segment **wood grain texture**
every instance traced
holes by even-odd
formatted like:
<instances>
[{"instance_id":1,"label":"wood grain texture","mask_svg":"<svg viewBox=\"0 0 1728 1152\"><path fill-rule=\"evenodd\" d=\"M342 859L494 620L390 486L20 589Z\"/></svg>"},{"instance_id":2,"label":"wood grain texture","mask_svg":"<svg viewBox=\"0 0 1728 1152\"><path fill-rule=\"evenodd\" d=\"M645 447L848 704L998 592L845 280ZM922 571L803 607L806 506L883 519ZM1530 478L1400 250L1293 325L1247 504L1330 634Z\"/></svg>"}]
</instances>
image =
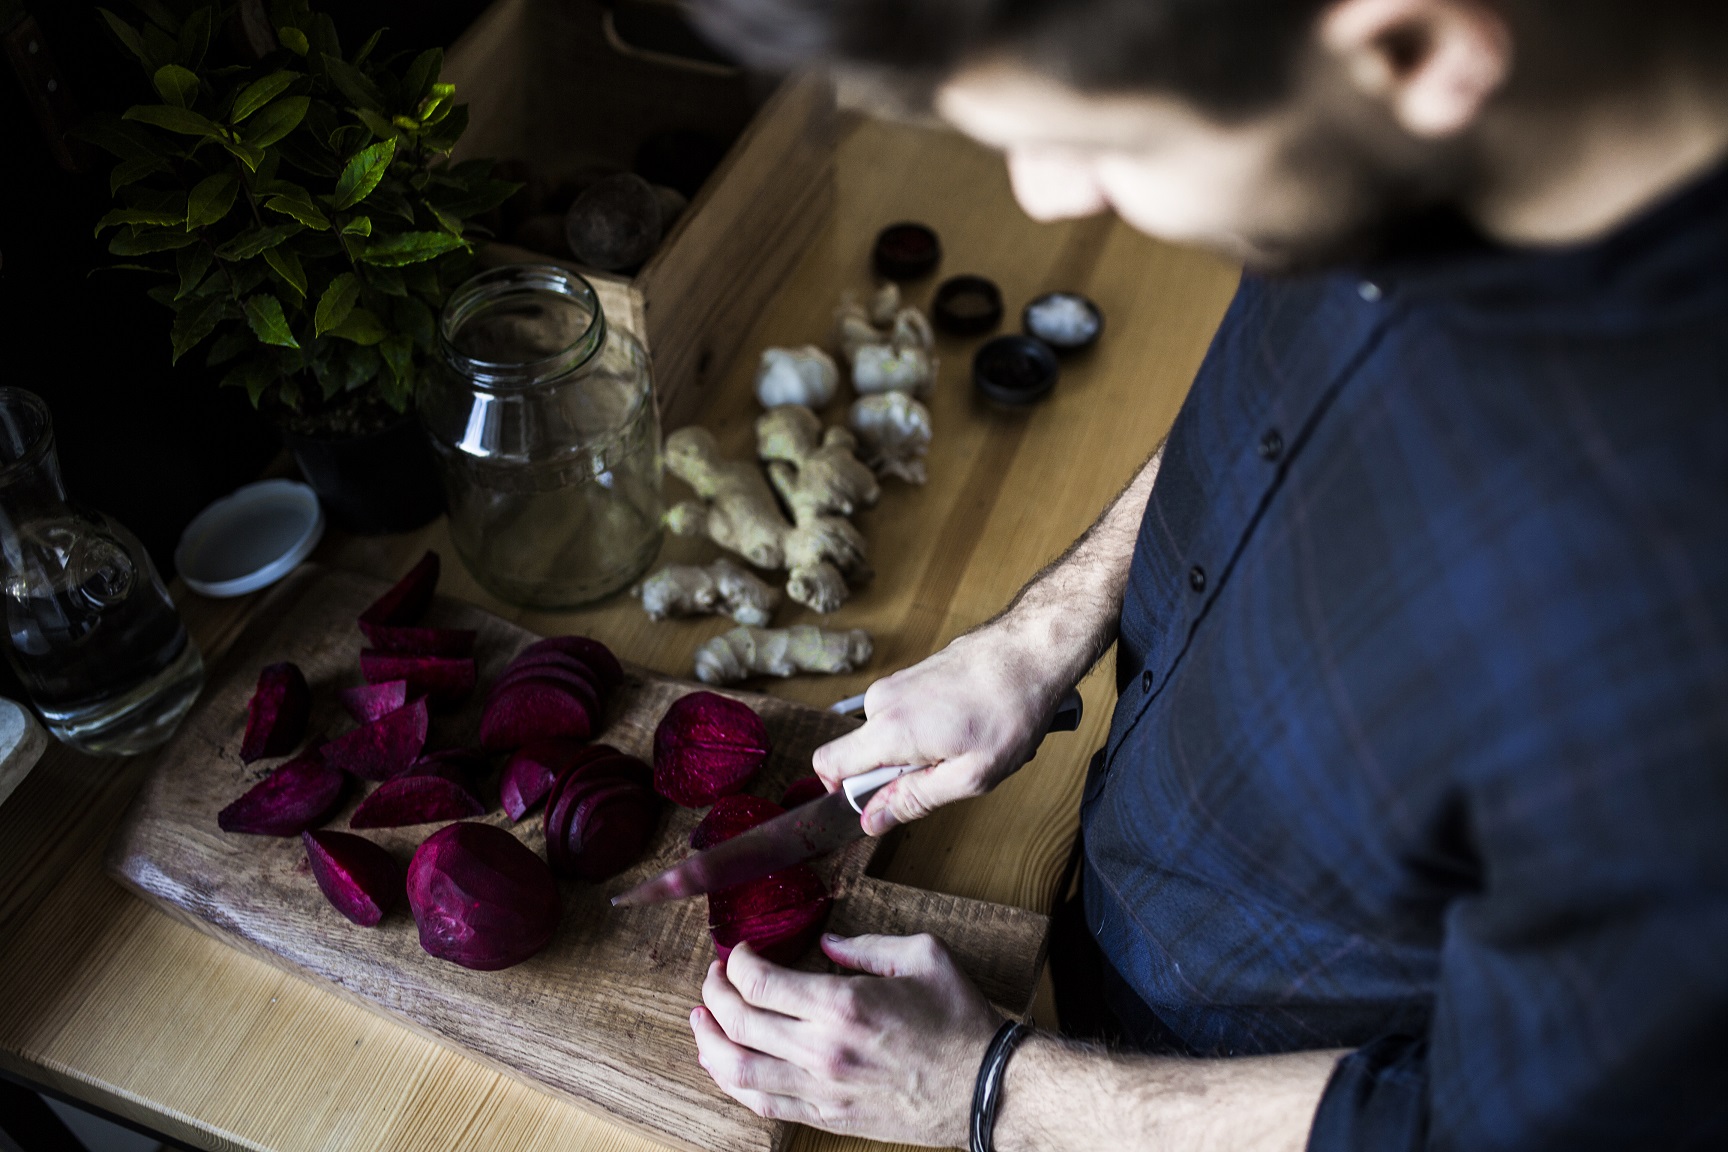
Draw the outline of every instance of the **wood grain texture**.
<instances>
[{"instance_id":1,"label":"wood grain texture","mask_svg":"<svg viewBox=\"0 0 1728 1152\"><path fill-rule=\"evenodd\" d=\"M607 899L685 857L700 813L664 803L658 831L641 861L604 884L564 882L560 929L544 952L503 972L475 973L426 955L405 907L371 930L351 924L331 908L311 878L299 839L226 834L217 828L217 812L281 760L245 765L237 757L248 702L263 666L289 659L306 675L315 699L308 732L336 734L354 725L343 718L336 690L360 683L358 615L388 586L382 581L309 565L280 585L212 676L198 704L160 756L109 848L108 869L126 884L187 923L516 1076L662 1140L708 1152L749 1152L784 1147L788 1128L737 1108L699 1067L687 1017L713 955L705 899L613 910ZM844 932L932 933L945 939L961 965L990 997L1018 1012L1028 1005L1046 944L1047 916L1019 909L930 893L863 876L880 841L867 840L818 864L834 895L834 921ZM732 692L762 715L774 751L749 790L773 799L808 769L814 748L856 727L856 721L771 696ZM672 701L700 686L629 668L594 739L651 763L654 730ZM436 602L427 623L476 630L481 686L490 683L535 636L470 604ZM475 746L484 690L449 715L435 715L429 748ZM418 826L367 833L405 864L432 828ZM545 837L537 814L516 825L496 809L482 820L511 831L542 857ZM344 828L361 796L353 790L326 827Z\"/></svg>"},{"instance_id":2,"label":"wood grain texture","mask_svg":"<svg viewBox=\"0 0 1728 1152\"><path fill-rule=\"evenodd\" d=\"M776 696L821 705L863 690L872 678L915 661L998 610L1026 579L1081 533L1167 430L1234 288L1237 270L1206 255L1150 242L1114 220L1035 225L1014 207L1000 159L953 136L869 121L849 121L837 154L836 209L746 339L739 358L711 388L700 418L735 452L749 444L755 348L825 340L837 296L869 289L868 249L876 230L895 219L923 219L941 231L947 256L940 275L979 271L1000 284L1011 312L1036 292L1067 287L1089 294L1108 315L1104 340L1085 358L1068 363L1050 400L1019 417L976 405L966 383L972 343L943 339L928 488L889 484L880 505L862 518L878 574L830 622L873 631L878 657L860 674L759 685ZM154 1126L190 1146L330 1152L508 1149L530 1152L646 1152L663 1144L583 1111L179 924L115 885L101 871L101 844L136 785L137 771L57 756L54 748L0 816L0 1067ZM990 796L942 810L904 832L881 877L933 891L1044 911L1073 837L1084 764L1105 733L1114 693L1107 660L1082 686L1088 713L1080 732L1051 738L1032 763ZM598 636L637 664L669 676L688 676L694 648L729 625L716 619L650 623L622 596L575 613L531 613L491 599L453 562L443 589L540 633L575 631ZM333 567L394 577L430 545L450 554L445 528L380 539L327 537L316 558ZM181 596L182 611L208 657L257 604ZM792 1145L801 1152L860 1152L865 1142L800 1129ZM706 560L712 553L688 541L669 541L662 558ZM782 623L816 619L783 609Z\"/></svg>"}]
</instances>

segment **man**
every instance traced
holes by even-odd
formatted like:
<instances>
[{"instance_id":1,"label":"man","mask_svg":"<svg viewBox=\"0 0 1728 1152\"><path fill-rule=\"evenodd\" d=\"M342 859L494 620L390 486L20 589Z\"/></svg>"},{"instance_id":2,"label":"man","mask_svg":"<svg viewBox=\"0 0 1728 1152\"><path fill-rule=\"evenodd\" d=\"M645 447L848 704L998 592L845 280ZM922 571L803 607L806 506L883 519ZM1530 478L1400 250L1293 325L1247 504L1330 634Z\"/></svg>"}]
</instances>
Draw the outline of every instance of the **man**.
<instances>
[{"instance_id":1,"label":"man","mask_svg":"<svg viewBox=\"0 0 1728 1152\"><path fill-rule=\"evenodd\" d=\"M889 762L931 765L884 791L865 815L871 833L990 788L1026 761L1059 696L1115 641L1119 704L1083 799L1083 907L1119 1030L1142 1051L1088 1049L1038 1031L1008 1058L992 1139L997 1149L1552 1149L1728 1147L1728 170L1728 21L1718 0L703 0L697 11L718 38L770 64L812 59L906 81L955 127L1005 152L1020 202L1040 219L1112 209L1147 233L1235 253L1251 268L1167 442L1079 542L994 620L868 692L868 723L816 757L827 783ZM865 977L796 974L741 949L711 971L692 1022L704 1064L723 1089L762 1114L890 1140L966 1146L974 1078L1001 1020L928 939L824 939L827 956Z\"/></svg>"}]
</instances>

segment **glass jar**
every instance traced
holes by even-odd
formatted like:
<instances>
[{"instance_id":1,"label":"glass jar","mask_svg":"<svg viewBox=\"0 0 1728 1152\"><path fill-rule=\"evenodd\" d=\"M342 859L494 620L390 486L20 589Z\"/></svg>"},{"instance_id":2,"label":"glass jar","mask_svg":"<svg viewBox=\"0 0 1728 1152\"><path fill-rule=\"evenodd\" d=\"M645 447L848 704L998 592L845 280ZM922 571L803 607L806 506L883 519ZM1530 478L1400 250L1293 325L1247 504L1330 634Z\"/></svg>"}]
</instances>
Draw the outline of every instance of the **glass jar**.
<instances>
[{"instance_id":1,"label":"glass jar","mask_svg":"<svg viewBox=\"0 0 1728 1152\"><path fill-rule=\"evenodd\" d=\"M538 608L566 608L599 599L631 583L651 564L661 544L661 441L647 353L629 333L608 326L593 287L582 277L551 265L515 265L482 272L454 291L443 309L439 326L440 355L418 404L439 457L454 545L477 582L505 601Z\"/></svg>"},{"instance_id":2,"label":"glass jar","mask_svg":"<svg viewBox=\"0 0 1728 1152\"><path fill-rule=\"evenodd\" d=\"M165 743L195 700L203 684L203 665L145 549L130 532L105 516L70 505L62 483L47 405L32 392L0 387L0 577L10 663L51 733L67 744L95 754L136 754Z\"/></svg>"}]
</instances>

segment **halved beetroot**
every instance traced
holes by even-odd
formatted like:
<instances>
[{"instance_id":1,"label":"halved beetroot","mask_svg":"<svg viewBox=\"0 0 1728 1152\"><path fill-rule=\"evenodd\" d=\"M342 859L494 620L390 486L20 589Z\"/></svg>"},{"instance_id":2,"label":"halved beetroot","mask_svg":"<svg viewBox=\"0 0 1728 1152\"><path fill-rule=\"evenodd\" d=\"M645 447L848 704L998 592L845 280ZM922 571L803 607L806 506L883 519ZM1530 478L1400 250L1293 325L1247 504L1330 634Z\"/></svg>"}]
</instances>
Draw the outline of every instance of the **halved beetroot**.
<instances>
[{"instance_id":1,"label":"halved beetroot","mask_svg":"<svg viewBox=\"0 0 1728 1152\"><path fill-rule=\"evenodd\" d=\"M325 820L341 802L347 779L344 773L326 763L320 749L311 748L277 768L218 813L218 825L223 831L262 835L295 836Z\"/></svg>"},{"instance_id":2,"label":"halved beetroot","mask_svg":"<svg viewBox=\"0 0 1728 1152\"><path fill-rule=\"evenodd\" d=\"M827 888L809 865L794 865L759 879L712 893L709 897L709 925L713 927L778 912L801 905L828 899Z\"/></svg>"},{"instance_id":3,"label":"halved beetroot","mask_svg":"<svg viewBox=\"0 0 1728 1152\"><path fill-rule=\"evenodd\" d=\"M394 827L483 816L487 807L457 776L457 770L447 768L440 772L435 764L427 770L386 780L364 798L350 819L349 826L356 829Z\"/></svg>"},{"instance_id":4,"label":"halved beetroot","mask_svg":"<svg viewBox=\"0 0 1728 1152\"><path fill-rule=\"evenodd\" d=\"M333 766L363 779L386 780L407 770L419 756L427 739L429 724L427 700L419 699L339 737L324 747L325 759Z\"/></svg>"},{"instance_id":5,"label":"halved beetroot","mask_svg":"<svg viewBox=\"0 0 1728 1152\"><path fill-rule=\"evenodd\" d=\"M821 779L813 774L796 779L789 784L783 793L779 803L785 808L790 809L823 797L827 795L827 790Z\"/></svg>"},{"instance_id":6,"label":"halved beetroot","mask_svg":"<svg viewBox=\"0 0 1728 1152\"><path fill-rule=\"evenodd\" d=\"M491 825L463 822L438 830L417 849L408 869L407 892L423 949L432 955L470 969L492 971L525 961L549 943L557 927L561 908L555 879L544 861L509 832Z\"/></svg>"},{"instance_id":7,"label":"halved beetroot","mask_svg":"<svg viewBox=\"0 0 1728 1152\"><path fill-rule=\"evenodd\" d=\"M588 705L565 685L541 680L528 680L511 685L491 696L482 715L480 730L481 743L487 750L502 751L557 738L587 739L593 733L594 719Z\"/></svg>"},{"instance_id":8,"label":"halved beetroot","mask_svg":"<svg viewBox=\"0 0 1728 1152\"><path fill-rule=\"evenodd\" d=\"M707 849L783 813L785 809L780 805L763 798L747 794L733 794L719 799L692 831L690 839L691 847L699 851Z\"/></svg>"},{"instance_id":9,"label":"halved beetroot","mask_svg":"<svg viewBox=\"0 0 1728 1152\"><path fill-rule=\"evenodd\" d=\"M358 625L369 643L379 650L395 654L454 657L464 657L473 655L477 634L474 630L378 624L362 619Z\"/></svg>"},{"instance_id":10,"label":"halved beetroot","mask_svg":"<svg viewBox=\"0 0 1728 1152\"><path fill-rule=\"evenodd\" d=\"M405 883L403 869L391 853L371 840L353 834L334 831L306 831L301 834L312 873L320 888L334 907L352 922L365 927L376 926L403 895Z\"/></svg>"},{"instance_id":11,"label":"halved beetroot","mask_svg":"<svg viewBox=\"0 0 1728 1152\"><path fill-rule=\"evenodd\" d=\"M758 954L777 963L792 964L814 943L829 910L831 899L825 895L821 899L782 910L711 927L711 935L720 958L724 962L739 943L748 942Z\"/></svg>"},{"instance_id":12,"label":"halved beetroot","mask_svg":"<svg viewBox=\"0 0 1728 1152\"><path fill-rule=\"evenodd\" d=\"M406 575L382 595L360 615L360 622L378 625L401 626L416 624L429 608L440 576L440 559L437 553L428 551Z\"/></svg>"},{"instance_id":13,"label":"halved beetroot","mask_svg":"<svg viewBox=\"0 0 1728 1152\"><path fill-rule=\"evenodd\" d=\"M712 893L708 896L710 933L723 962L738 943L747 939L764 957L789 964L807 949L819 931L831 900L826 888L813 869L801 863L757 880ZM784 810L774 802L748 795L724 796L691 834L692 847L705 850L781 814Z\"/></svg>"},{"instance_id":14,"label":"halved beetroot","mask_svg":"<svg viewBox=\"0 0 1728 1152\"><path fill-rule=\"evenodd\" d=\"M362 675L368 683L375 684L398 679L407 680L410 695L426 695L435 708L457 704L471 693L475 685L477 670L473 658L401 655L366 649L360 655Z\"/></svg>"},{"instance_id":15,"label":"halved beetroot","mask_svg":"<svg viewBox=\"0 0 1728 1152\"><path fill-rule=\"evenodd\" d=\"M591 790L575 805L566 837L564 853L570 872L582 880L599 881L617 874L640 858L657 824L657 805L652 793L638 784L619 782Z\"/></svg>"},{"instance_id":16,"label":"halved beetroot","mask_svg":"<svg viewBox=\"0 0 1728 1152\"><path fill-rule=\"evenodd\" d=\"M572 758L589 747L573 740L559 739L529 745L516 751L506 763L500 778L500 798L502 806L511 819L519 821L536 805L548 796L559 774Z\"/></svg>"},{"instance_id":17,"label":"halved beetroot","mask_svg":"<svg viewBox=\"0 0 1728 1152\"><path fill-rule=\"evenodd\" d=\"M341 689L338 693L338 698L344 707L355 720L363 724L372 722L406 705L408 694L408 684L406 680L394 680L376 684L369 684Z\"/></svg>"},{"instance_id":18,"label":"halved beetroot","mask_svg":"<svg viewBox=\"0 0 1728 1152\"><path fill-rule=\"evenodd\" d=\"M602 690L608 692L617 687L624 675L621 664L607 646L596 640L579 636L561 636L542 639L531 644L518 655L518 660L531 655L551 651L574 657L582 662L595 672Z\"/></svg>"},{"instance_id":19,"label":"halved beetroot","mask_svg":"<svg viewBox=\"0 0 1728 1152\"><path fill-rule=\"evenodd\" d=\"M744 703L711 692L697 691L679 698L667 711L656 729L654 747L654 785L660 794L685 807L702 807L713 803L721 797L742 790L766 762L771 748L766 729L760 717Z\"/></svg>"},{"instance_id":20,"label":"halved beetroot","mask_svg":"<svg viewBox=\"0 0 1728 1152\"><path fill-rule=\"evenodd\" d=\"M267 665L261 672L254 692L248 704L247 721L240 751L241 761L249 763L262 757L284 755L293 750L304 734L311 707L310 689L301 671L291 661Z\"/></svg>"}]
</instances>

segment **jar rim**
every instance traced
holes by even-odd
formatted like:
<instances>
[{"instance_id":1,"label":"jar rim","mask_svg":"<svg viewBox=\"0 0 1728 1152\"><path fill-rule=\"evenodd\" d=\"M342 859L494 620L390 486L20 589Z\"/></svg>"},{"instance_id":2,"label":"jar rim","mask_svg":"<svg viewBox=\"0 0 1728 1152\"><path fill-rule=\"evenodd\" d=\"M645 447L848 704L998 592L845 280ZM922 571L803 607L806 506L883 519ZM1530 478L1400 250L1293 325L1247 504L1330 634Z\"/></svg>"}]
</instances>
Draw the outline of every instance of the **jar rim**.
<instances>
[{"instance_id":1,"label":"jar rim","mask_svg":"<svg viewBox=\"0 0 1728 1152\"><path fill-rule=\"evenodd\" d=\"M37 469L51 449L53 438L53 429L51 413L45 401L36 394L25 389L0 386L0 426L6 431L17 431L17 417L25 414L39 421L32 438L14 460L0 464L0 486L9 486L22 476Z\"/></svg>"},{"instance_id":2,"label":"jar rim","mask_svg":"<svg viewBox=\"0 0 1728 1152\"><path fill-rule=\"evenodd\" d=\"M478 273L457 287L448 297L439 317L438 337L445 360L472 384L486 390L506 390L523 387L576 370L593 357L606 340L606 319L596 290L584 276L550 263L504 265ZM455 337L463 325L482 308L512 294L545 293L567 297L587 309L589 320L582 333L563 349L536 360L504 362L472 357L456 349Z\"/></svg>"}]
</instances>

